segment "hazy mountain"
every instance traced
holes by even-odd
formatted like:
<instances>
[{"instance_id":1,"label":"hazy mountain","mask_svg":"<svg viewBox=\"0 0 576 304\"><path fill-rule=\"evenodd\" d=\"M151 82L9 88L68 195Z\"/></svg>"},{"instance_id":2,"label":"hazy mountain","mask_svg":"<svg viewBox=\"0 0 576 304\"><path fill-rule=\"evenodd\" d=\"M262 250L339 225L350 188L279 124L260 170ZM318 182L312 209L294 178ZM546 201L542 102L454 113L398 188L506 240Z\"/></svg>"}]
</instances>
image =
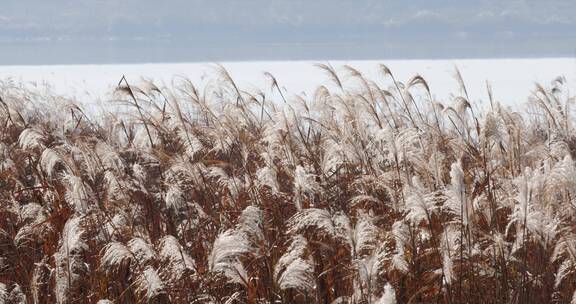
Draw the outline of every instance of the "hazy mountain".
<instances>
[{"instance_id":1,"label":"hazy mountain","mask_svg":"<svg viewBox=\"0 0 576 304\"><path fill-rule=\"evenodd\" d=\"M4 0L0 7L0 64L72 63L225 60L285 59L327 59L491 57L573 56L576 49L576 2L563 0L543 1L495 1L491 0L469 1L374 1L370 0L358 1L336 0L300 1L257 0L239 1L173 0L169 1L133 0L116 1L106 0L45 1L35 0L22 1Z\"/></svg>"}]
</instances>

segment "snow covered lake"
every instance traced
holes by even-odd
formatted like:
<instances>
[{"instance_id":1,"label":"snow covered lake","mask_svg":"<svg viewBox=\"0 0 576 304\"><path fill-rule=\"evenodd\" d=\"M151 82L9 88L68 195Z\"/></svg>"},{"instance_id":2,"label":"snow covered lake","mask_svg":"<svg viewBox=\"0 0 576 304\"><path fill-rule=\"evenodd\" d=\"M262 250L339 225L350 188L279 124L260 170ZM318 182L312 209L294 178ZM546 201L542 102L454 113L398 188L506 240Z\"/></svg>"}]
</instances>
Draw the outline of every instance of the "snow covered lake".
<instances>
[{"instance_id":1,"label":"snow covered lake","mask_svg":"<svg viewBox=\"0 0 576 304\"><path fill-rule=\"evenodd\" d=\"M276 77L280 85L290 94L305 92L310 95L317 86L330 84L329 79L322 70L314 66L314 63L329 63L345 76L342 66L347 64L359 70L378 83L386 81L378 70L378 64L382 63L388 66L398 81L405 81L417 74L422 75L429 84L434 97L443 100L458 91L458 85L453 76L455 67L459 68L462 74L472 101L487 100L486 81L490 82L497 100L508 105L517 105L526 100L537 81L547 87L557 76L564 76L571 91L576 90L576 58L543 58L541 59L473 59L451 60L382 60L360 61L280 61L258 62L226 62L222 64L241 87L246 90L269 90L270 82L263 74L267 71ZM216 77L216 63L172 63L154 64L82 65L10 66L0 66L0 80L9 78L14 82L33 83L49 83L55 92L87 102L106 99L124 74L130 83L137 83L142 76L158 83L168 85L177 77L187 77L201 87Z\"/></svg>"}]
</instances>

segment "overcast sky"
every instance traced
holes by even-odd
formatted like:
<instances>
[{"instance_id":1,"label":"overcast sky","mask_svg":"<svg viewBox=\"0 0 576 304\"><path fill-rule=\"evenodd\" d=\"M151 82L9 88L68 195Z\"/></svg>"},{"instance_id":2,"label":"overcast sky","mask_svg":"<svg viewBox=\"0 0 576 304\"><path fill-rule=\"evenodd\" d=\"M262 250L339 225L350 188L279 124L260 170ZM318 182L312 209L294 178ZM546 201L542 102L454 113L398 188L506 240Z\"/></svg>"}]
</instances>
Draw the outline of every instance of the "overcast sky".
<instances>
[{"instance_id":1,"label":"overcast sky","mask_svg":"<svg viewBox=\"0 0 576 304\"><path fill-rule=\"evenodd\" d=\"M448 0L414 0L410 1L388 0L295 0L291 1L269 0L155 0L0 0L0 64L110 63L125 62L232 61L239 60L312 59L462 58L489 57L537 57L574 56L576 52L576 0L519 0L515 1L493 0L464 1Z\"/></svg>"}]
</instances>

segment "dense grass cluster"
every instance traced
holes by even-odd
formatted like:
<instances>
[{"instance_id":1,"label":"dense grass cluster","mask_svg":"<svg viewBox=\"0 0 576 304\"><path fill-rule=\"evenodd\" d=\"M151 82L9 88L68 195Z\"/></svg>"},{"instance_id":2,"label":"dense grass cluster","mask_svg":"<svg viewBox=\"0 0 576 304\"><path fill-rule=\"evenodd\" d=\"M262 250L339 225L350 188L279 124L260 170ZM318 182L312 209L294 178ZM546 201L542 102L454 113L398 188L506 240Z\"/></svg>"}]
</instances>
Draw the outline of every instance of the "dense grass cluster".
<instances>
[{"instance_id":1,"label":"dense grass cluster","mask_svg":"<svg viewBox=\"0 0 576 304\"><path fill-rule=\"evenodd\" d=\"M86 113L79 105L54 95L3 83L0 90L0 303L431 303L576 303L576 163L576 140L570 106L574 101L561 77L545 88L537 85L522 115L498 104L487 87L489 99L482 105L471 100L458 71L455 78L461 90L449 100L435 101L424 78L417 76L403 83L395 79L389 69L381 65L381 78L373 82L351 67L343 67L337 72L329 65L318 66L326 71L331 84L319 87L312 96L287 94L270 74L271 88L254 94L240 89L225 70L220 70L216 80L201 90L186 80L177 80L167 89L148 82L132 86L122 80L108 111Z\"/></svg>"}]
</instances>

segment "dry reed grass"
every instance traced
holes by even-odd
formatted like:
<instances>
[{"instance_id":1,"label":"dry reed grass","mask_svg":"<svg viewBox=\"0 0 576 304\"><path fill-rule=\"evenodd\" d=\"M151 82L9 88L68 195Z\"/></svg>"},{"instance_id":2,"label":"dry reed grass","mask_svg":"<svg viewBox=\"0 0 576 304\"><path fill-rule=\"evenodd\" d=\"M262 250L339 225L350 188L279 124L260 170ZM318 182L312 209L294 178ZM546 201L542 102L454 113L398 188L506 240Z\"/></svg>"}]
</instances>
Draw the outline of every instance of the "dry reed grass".
<instances>
[{"instance_id":1,"label":"dry reed grass","mask_svg":"<svg viewBox=\"0 0 576 304\"><path fill-rule=\"evenodd\" d=\"M419 75L402 84L385 65L380 67L384 81L369 80L351 66L338 73L331 65L321 65L335 86L319 86L313 96L288 96L270 73L271 91L252 94L241 89L223 68L219 74L219 82L201 91L185 79L165 89L148 82L133 87L123 78L116 93L122 112L109 112L92 117L76 104L56 96L2 83L0 97L0 303L377 303L576 303L576 165L573 160L576 148L571 106L574 101L561 77L548 88L537 86L524 114L514 112L495 101L489 88L490 106L480 111L470 99L459 71L455 77L462 91L449 101L435 100L426 81ZM269 95L282 97L277 100L266 99Z\"/></svg>"}]
</instances>

